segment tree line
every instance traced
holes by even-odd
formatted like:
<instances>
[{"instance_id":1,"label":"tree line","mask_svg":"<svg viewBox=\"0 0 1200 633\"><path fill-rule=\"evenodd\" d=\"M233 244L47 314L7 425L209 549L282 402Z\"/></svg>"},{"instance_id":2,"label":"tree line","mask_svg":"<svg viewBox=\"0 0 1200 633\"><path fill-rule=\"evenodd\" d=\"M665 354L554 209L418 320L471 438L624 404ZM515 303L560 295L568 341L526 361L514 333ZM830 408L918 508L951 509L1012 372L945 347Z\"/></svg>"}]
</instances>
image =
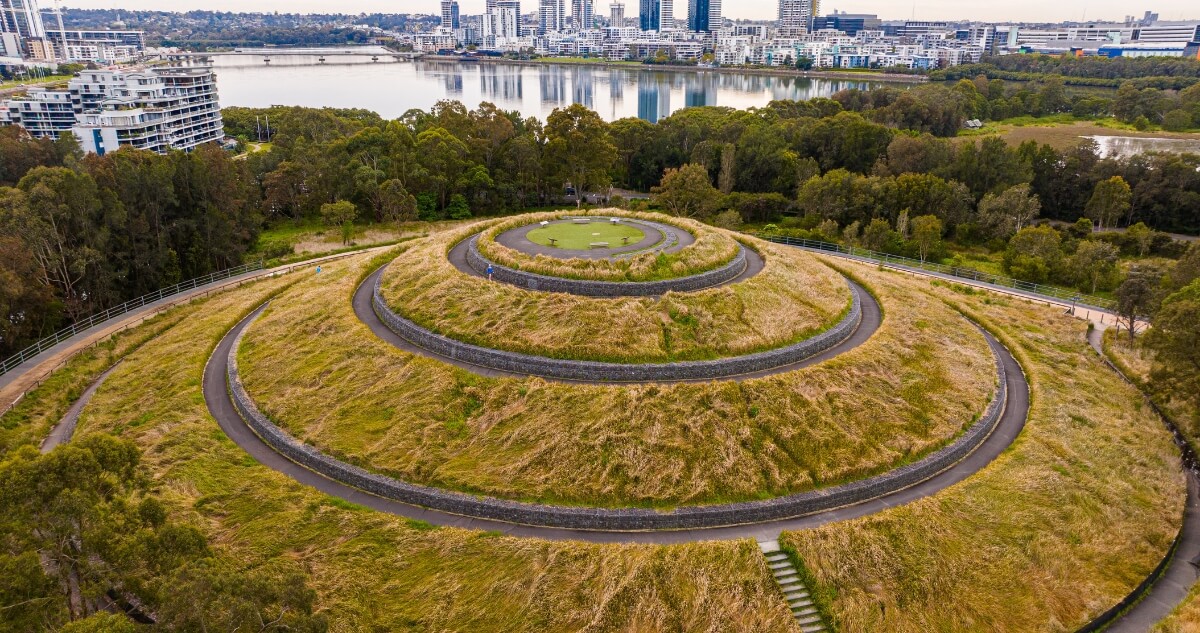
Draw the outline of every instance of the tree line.
<instances>
[{"instance_id":1,"label":"tree line","mask_svg":"<svg viewBox=\"0 0 1200 633\"><path fill-rule=\"evenodd\" d=\"M240 264L255 241L261 226L257 186L246 166L215 146L204 146L191 153L176 152L165 156L146 151L124 150L103 155L83 156L75 139L67 135L58 141L32 139L17 127L0 127L0 316L0 353L8 354L74 320L175 283Z\"/></svg>"}]
</instances>

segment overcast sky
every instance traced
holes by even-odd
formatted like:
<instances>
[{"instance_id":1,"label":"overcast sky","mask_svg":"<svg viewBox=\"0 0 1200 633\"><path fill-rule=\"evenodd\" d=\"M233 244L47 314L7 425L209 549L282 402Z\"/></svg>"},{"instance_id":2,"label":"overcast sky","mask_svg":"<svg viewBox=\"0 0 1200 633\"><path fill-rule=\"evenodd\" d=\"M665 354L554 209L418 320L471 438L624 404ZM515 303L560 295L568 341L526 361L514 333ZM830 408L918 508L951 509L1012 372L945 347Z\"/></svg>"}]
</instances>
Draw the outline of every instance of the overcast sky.
<instances>
[{"instance_id":1,"label":"overcast sky","mask_svg":"<svg viewBox=\"0 0 1200 633\"><path fill-rule=\"evenodd\" d=\"M1121 20L1128 14L1140 15L1147 10L1157 11L1164 20L1200 19L1200 5L1193 0L1154 0L1155 6L1135 6L1119 0L1010 0L1005 2L965 3L960 0L910 0L899 2L884 0L821 0L821 14L827 14L835 10L856 13L874 13L885 19L972 19L988 21L1008 21ZM200 9L230 11L337 12L436 13L440 4L437 0L273 0L69 0L62 4L82 8L115 8L172 10L181 11ZM724 0L725 15L732 18L773 19L777 11L777 0ZM485 0L459 0L463 14L482 13ZM675 16L684 17L687 9L687 0L675 0ZM597 13L606 13L611 0L594 0ZM627 15L636 15L638 0L625 0ZM536 0L523 0L522 10L529 13L536 4ZM40 0L44 9L52 7L52 0Z\"/></svg>"}]
</instances>

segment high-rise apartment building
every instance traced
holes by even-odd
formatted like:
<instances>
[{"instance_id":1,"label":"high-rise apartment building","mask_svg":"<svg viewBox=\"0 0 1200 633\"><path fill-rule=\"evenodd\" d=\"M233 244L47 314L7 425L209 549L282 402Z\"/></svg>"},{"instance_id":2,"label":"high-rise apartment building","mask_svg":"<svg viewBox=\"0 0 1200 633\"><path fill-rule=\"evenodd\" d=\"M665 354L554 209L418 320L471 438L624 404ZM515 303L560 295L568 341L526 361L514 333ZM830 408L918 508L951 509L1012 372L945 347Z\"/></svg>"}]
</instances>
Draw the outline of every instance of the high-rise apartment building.
<instances>
[{"instance_id":1,"label":"high-rise apartment building","mask_svg":"<svg viewBox=\"0 0 1200 633\"><path fill-rule=\"evenodd\" d=\"M538 18L538 34L543 35L550 33L561 31L565 27L564 8L565 0L540 0Z\"/></svg>"},{"instance_id":2,"label":"high-rise apartment building","mask_svg":"<svg viewBox=\"0 0 1200 633\"><path fill-rule=\"evenodd\" d=\"M520 37L521 16L519 0L487 0L493 6L484 17L484 34L485 44L489 46L496 45L497 41L513 39Z\"/></svg>"},{"instance_id":3,"label":"high-rise apartment building","mask_svg":"<svg viewBox=\"0 0 1200 633\"><path fill-rule=\"evenodd\" d=\"M721 9L721 0L689 0L688 11L688 30L695 32L710 32L720 29L722 24Z\"/></svg>"},{"instance_id":4,"label":"high-rise apartment building","mask_svg":"<svg viewBox=\"0 0 1200 633\"><path fill-rule=\"evenodd\" d=\"M639 23L641 31L657 31L661 29L661 20L662 0L640 0Z\"/></svg>"},{"instance_id":5,"label":"high-rise apartment building","mask_svg":"<svg viewBox=\"0 0 1200 633\"><path fill-rule=\"evenodd\" d=\"M594 23L593 0L572 0L572 22L575 28L580 30L594 28Z\"/></svg>"},{"instance_id":6,"label":"high-rise apartment building","mask_svg":"<svg viewBox=\"0 0 1200 633\"><path fill-rule=\"evenodd\" d=\"M625 5L619 2L615 2L610 5L610 27L618 28L624 26L624 15Z\"/></svg>"},{"instance_id":7,"label":"high-rise apartment building","mask_svg":"<svg viewBox=\"0 0 1200 633\"><path fill-rule=\"evenodd\" d=\"M0 115L0 124L20 125L35 136L57 138L69 130L77 137L85 151L102 155L125 146L165 153L171 149L188 151L201 144L223 139L224 132L214 73L211 66L198 64L157 67L139 71L85 70L68 82L67 90L34 90L26 96L6 101Z\"/></svg>"},{"instance_id":8,"label":"high-rise apartment building","mask_svg":"<svg viewBox=\"0 0 1200 633\"><path fill-rule=\"evenodd\" d=\"M660 23L659 30L671 30L675 28L674 13L674 0L660 0Z\"/></svg>"},{"instance_id":9,"label":"high-rise apartment building","mask_svg":"<svg viewBox=\"0 0 1200 633\"><path fill-rule=\"evenodd\" d=\"M460 8L457 0L442 0L441 5L441 19L440 26L445 29L453 30L460 28Z\"/></svg>"},{"instance_id":10,"label":"high-rise apartment building","mask_svg":"<svg viewBox=\"0 0 1200 633\"><path fill-rule=\"evenodd\" d=\"M778 9L778 28L781 34L788 35L794 35L806 33L813 30L813 21L819 11L819 0L779 0Z\"/></svg>"},{"instance_id":11,"label":"high-rise apartment building","mask_svg":"<svg viewBox=\"0 0 1200 633\"><path fill-rule=\"evenodd\" d=\"M40 39L45 37L45 31L41 14L35 0L0 0L0 33L11 33L22 39L35 38Z\"/></svg>"}]
</instances>

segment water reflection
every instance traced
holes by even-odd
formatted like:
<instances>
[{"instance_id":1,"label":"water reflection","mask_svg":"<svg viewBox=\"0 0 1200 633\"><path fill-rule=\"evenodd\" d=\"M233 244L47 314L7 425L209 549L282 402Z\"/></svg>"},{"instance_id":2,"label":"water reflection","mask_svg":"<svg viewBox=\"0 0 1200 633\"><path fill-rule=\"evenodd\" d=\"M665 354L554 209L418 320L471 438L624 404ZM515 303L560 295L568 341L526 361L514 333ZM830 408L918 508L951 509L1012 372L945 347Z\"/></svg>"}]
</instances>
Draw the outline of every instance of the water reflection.
<instances>
[{"instance_id":1,"label":"water reflection","mask_svg":"<svg viewBox=\"0 0 1200 633\"><path fill-rule=\"evenodd\" d=\"M904 88L907 84L697 71L674 72L633 66L598 67L566 64L517 64L431 60L412 62L371 62L369 57L348 55L335 58L328 53L323 64L317 55L276 57L269 66L256 56L220 57L216 61L222 104L258 107L280 104L319 107L366 108L395 119L410 108L428 109L441 99L458 99L472 108L487 100L504 109L543 119L555 108L578 102L599 112L607 120L635 116L656 122L683 107L722 105L737 108L761 107L774 99L806 99L829 96L842 88L867 88L888 85Z\"/></svg>"},{"instance_id":2,"label":"water reflection","mask_svg":"<svg viewBox=\"0 0 1200 633\"><path fill-rule=\"evenodd\" d=\"M1148 152L1200 153L1200 140L1163 138L1150 138L1119 136L1087 136L1097 143L1100 157L1128 157Z\"/></svg>"}]
</instances>

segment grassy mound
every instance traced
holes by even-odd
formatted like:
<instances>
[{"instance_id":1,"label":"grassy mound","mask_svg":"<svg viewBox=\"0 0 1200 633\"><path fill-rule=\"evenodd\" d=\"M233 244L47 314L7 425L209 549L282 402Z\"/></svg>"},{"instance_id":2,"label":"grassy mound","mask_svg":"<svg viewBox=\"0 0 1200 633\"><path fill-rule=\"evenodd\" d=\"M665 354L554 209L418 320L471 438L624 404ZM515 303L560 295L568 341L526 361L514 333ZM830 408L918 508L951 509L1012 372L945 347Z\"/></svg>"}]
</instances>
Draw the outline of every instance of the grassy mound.
<instances>
[{"instance_id":1,"label":"grassy mound","mask_svg":"<svg viewBox=\"0 0 1200 633\"><path fill-rule=\"evenodd\" d=\"M328 615L332 631L511 631L748 630L784 633L795 626L753 542L701 543L668 547L603 545L507 538L493 533L445 529L373 512L323 495L259 465L225 437L207 413L201 391L202 370L215 343L242 316L294 278L275 281L262 282L177 309L165 320L136 329L129 340L150 338L108 379L85 411L79 433L111 432L135 441L172 517L203 529L222 552L239 560L248 568L290 566L306 572L318 594L318 608ZM11 425L30 426L52 415L53 399L49 384L30 398L38 404ZM100 370L83 358L72 369L85 385ZM340 262L326 267L335 273L345 265Z\"/></svg>"},{"instance_id":2,"label":"grassy mound","mask_svg":"<svg viewBox=\"0 0 1200 633\"><path fill-rule=\"evenodd\" d=\"M1180 527L1185 490L1177 452L1159 420L1135 388L1126 384L1086 345L1084 322L1021 301L941 288L935 294L960 305L997 331L1022 362L1032 388L1032 409L1024 433L1004 455L975 476L936 496L861 519L785 535L783 541L795 547L832 599L832 611L845 631L1072 631L1127 595L1159 563Z\"/></svg>"},{"instance_id":3,"label":"grassy mound","mask_svg":"<svg viewBox=\"0 0 1200 633\"><path fill-rule=\"evenodd\" d=\"M606 243L613 248L622 246L623 242L627 244L636 244L645 238L646 234L641 229L629 224L615 224L605 221L595 221L586 224L556 223L532 230L527 235L528 239L537 244L567 250L588 250L593 243Z\"/></svg>"},{"instance_id":4,"label":"grassy mound","mask_svg":"<svg viewBox=\"0 0 1200 633\"><path fill-rule=\"evenodd\" d=\"M748 500L803 491L892 469L944 445L984 410L995 388L994 362L982 334L942 302L911 289L915 282L865 269L861 276L877 292L889 315L871 341L832 360L804 370L743 382L668 385L604 386L552 383L537 379L486 379L437 361L404 353L379 340L354 316L348 298L369 265L360 263L307 280L278 297L246 334L239 364L245 385L260 407L294 436L346 461L411 482L514 499L566 504L655 507Z\"/></svg>"},{"instance_id":5,"label":"grassy mound","mask_svg":"<svg viewBox=\"0 0 1200 633\"><path fill-rule=\"evenodd\" d=\"M670 293L660 299L649 297L605 299L524 290L513 286L459 273L445 258L446 249L477 229L470 228L436 235L414 243L389 266L384 276L383 293L394 311L428 329L471 344L546 357L633 363L707 359L741 355L799 342L825 330L841 320L850 306L850 292L843 277L810 255L783 247L755 241L767 260L765 270L743 282L693 293Z\"/></svg>"},{"instance_id":6,"label":"grassy mound","mask_svg":"<svg viewBox=\"0 0 1200 633\"><path fill-rule=\"evenodd\" d=\"M648 252L611 259L565 258L538 255L534 256L507 247L495 241L495 236L510 230L543 221L551 221L579 215L579 211L560 211L521 215L493 224L482 231L478 243L479 250L487 258L502 265L535 273L565 278L616 281L650 281L691 276L728 264L737 254L737 242L729 234L692 220L651 213L636 213L615 209L601 209L589 213L589 217L625 217L681 227L695 237L695 242L674 253ZM576 248L586 249L591 242L607 240L589 238ZM620 246L620 237L610 242L613 247Z\"/></svg>"}]
</instances>

